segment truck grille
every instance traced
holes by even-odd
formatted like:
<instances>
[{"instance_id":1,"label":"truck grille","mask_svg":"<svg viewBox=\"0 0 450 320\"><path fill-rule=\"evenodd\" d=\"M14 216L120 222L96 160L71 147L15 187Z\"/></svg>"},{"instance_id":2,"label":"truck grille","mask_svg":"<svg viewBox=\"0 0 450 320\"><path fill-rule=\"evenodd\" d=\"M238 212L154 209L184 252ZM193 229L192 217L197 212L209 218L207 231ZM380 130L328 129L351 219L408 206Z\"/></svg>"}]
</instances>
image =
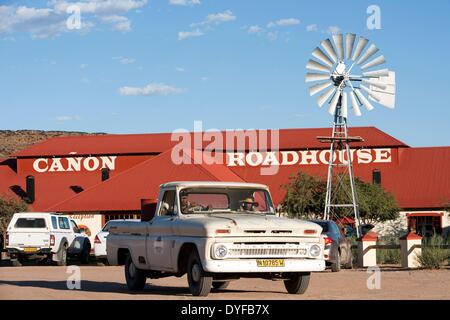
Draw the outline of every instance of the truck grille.
<instances>
[{"instance_id":1,"label":"truck grille","mask_svg":"<svg viewBox=\"0 0 450 320\"><path fill-rule=\"evenodd\" d=\"M237 245L234 245L228 249L228 259L233 257L238 258L266 258L289 257L304 257L308 255L308 248L304 245L294 244L266 245L268 244L260 245L254 245L241 244Z\"/></svg>"}]
</instances>

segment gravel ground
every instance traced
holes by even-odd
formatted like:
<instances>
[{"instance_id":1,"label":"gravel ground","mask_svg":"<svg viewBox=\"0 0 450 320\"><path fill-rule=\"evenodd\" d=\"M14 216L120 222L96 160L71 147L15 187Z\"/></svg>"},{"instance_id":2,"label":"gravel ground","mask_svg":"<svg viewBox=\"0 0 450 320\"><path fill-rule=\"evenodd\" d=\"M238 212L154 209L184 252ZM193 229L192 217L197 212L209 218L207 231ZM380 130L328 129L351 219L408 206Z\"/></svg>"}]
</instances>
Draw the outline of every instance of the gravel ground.
<instances>
[{"instance_id":1,"label":"gravel ground","mask_svg":"<svg viewBox=\"0 0 450 320\"><path fill-rule=\"evenodd\" d=\"M220 300L236 300L245 299L249 300L280 299L284 300L297 299L347 299L351 300L394 299L443 299L450 300L450 270L428 270L406 271L393 268L386 268L381 271L380 289L369 290L367 286L368 278L372 275L363 270L344 270L338 273L325 272L313 274L308 291L303 295L290 295L286 293L283 282L254 279L244 279L233 281L227 289L218 291L212 291L208 298ZM147 299L153 300L164 299L193 299L188 290L186 277L178 278L173 277L156 280L148 280L147 285L142 293L134 294L129 293L126 286L122 267L88 266L80 267L81 275L81 290L68 290L67 285L67 280L70 275L66 267L46 266L25 266L23 267L0 267L0 299Z\"/></svg>"}]
</instances>

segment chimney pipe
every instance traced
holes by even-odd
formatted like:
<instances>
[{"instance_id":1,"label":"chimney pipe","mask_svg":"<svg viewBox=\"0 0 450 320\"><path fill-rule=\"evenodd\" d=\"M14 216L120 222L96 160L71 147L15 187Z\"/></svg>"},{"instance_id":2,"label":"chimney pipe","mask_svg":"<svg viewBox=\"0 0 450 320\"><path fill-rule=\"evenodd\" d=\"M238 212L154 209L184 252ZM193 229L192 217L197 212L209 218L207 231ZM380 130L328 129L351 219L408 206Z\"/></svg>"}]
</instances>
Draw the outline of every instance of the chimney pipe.
<instances>
[{"instance_id":1,"label":"chimney pipe","mask_svg":"<svg viewBox=\"0 0 450 320\"><path fill-rule=\"evenodd\" d=\"M30 175L26 177L26 202L30 204L35 202L35 177Z\"/></svg>"}]
</instances>

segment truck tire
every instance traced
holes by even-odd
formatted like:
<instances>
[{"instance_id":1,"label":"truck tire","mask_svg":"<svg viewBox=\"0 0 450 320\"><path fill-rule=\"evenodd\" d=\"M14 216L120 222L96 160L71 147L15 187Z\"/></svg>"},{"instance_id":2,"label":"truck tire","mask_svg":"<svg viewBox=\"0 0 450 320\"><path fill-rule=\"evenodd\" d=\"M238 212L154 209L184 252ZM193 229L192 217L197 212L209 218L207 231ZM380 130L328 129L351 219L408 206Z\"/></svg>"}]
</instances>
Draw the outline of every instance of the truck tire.
<instances>
[{"instance_id":1,"label":"truck tire","mask_svg":"<svg viewBox=\"0 0 450 320\"><path fill-rule=\"evenodd\" d=\"M337 272L341 271L341 255L339 251L337 251L336 258L336 260L331 264L331 268L332 272Z\"/></svg>"},{"instance_id":2,"label":"truck tire","mask_svg":"<svg viewBox=\"0 0 450 320\"><path fill-rule=\"evenodd\" d=\"M215 289L225 289L229 286L230 282L228 281L216 281L212 283L212 287Z\"/></svg>"},{"instance_id":3,"label":"truck tire","mask_svg":"<svg viewBox=\"0 0 450 320\"><path fill-rule=\"evenodd\" d=\"M284 283L285 287L290 294L304 294L306 291L309 285L310 277L310 273L308 272L306 273L296 273L292 275L291 276L289 280L285 280Z\"/></svg>"},{"instance_id":4,"label":"truck tire","mask_svg":"<svg viewBox=\"0 0 450 320\"><path fill-rule=\"evenodd\" d=\"M138 269L134 264L130 255L128 255L126 259L125 266L125 275L127 286L131 291L141 291L144 289L146 282L146 276L143 270Z\"/></svg>"},{"instance_id":5,"label":"truck tire","mask_svg":"<svg viewBox=\"0 0 450 320\"><path fill-rule=\"evenodd\" d=\"M347 263L344 266L344 268L348 269L352 269L353 267L353 258L350 254L350 256Z\"/></svg>"},{"instance_id":6,"label":"truck tire","mask_svg":"<svg viewBox=\"0 0 450 320\"><path fill-rule=\"evenodd\" d=\"M67 264L67 244L65 244L61 247L60 251L61 250L59 254L59 259L60 260L56 261L57 266L66 266Z\"/></svg>"},{"instance_id":7,"label":"truck tire","mask_svg":"<svg viewBox=\"0 0 450 320\"><path fill-rule=\"evenodd\" d=\"M199 255L195 249L191 254L188 263L188 271L187 269L188 277L188 282L190 291L193 296L207 296L210 292L213 284L212 277L205 273L202 267L201 261Z\"/></svg>"}]
</instances>

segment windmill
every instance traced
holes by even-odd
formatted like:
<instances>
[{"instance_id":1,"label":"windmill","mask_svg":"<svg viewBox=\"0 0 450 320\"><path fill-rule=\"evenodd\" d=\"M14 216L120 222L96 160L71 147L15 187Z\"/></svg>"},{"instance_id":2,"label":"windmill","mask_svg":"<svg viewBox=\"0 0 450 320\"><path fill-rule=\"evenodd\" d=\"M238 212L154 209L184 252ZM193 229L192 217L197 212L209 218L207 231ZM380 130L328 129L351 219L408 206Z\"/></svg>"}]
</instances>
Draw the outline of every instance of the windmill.
<instances>
[{"instance_id":1,"label":"windmill","mask_svg":"<svg viewBox=\"0 0 450 320\"><path fill-rule=\"evenodd\" d=\"M336 212L349 209L353 211L358 238L361 234L361 230L357 194L356 194L350 143L364 141L362 137L349 137L347 128L348 108L350 104L354 115L362 116L361 108L362 106L368 111L374 110L374 102L392 109L395 107L395 73L381 66L387 61L383 55L374 56L380 51L373 43L363 37L359 37L357 43L355 34L347 33L344 40L344 34L334 34L332 38L334 47L330 39L321 40L320 47L315 48L312 53L313 58L307 62L306 69L313 71L307 73L305 78L306 82L316 82L308 89L311 96L319 94L317 101L319 108L328 105L328 111L334 118L331 137L317 137L321 142L330 143L330 155L328 167L327 187L324 214L324 219L329 219L336 215ZM342 201L342 194L347 195L348 201ZM344 180L348 175L348 183ZM338 160L340 154L341 161Z\"/></svg>"}]
</instances>

